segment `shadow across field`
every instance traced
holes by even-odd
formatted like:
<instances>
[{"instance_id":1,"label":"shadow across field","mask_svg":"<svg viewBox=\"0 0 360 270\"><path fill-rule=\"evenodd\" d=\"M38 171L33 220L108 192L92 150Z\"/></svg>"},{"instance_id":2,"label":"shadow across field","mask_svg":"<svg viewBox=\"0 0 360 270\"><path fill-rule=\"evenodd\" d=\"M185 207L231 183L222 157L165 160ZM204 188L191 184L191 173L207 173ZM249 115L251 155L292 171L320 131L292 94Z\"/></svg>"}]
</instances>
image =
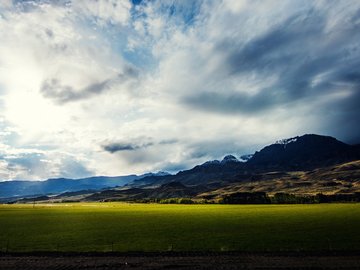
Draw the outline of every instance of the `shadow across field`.
<instances>
[{"instance_id":1,"label":"shadow across field","mask_svg":"<svg viewBox=\"0 0 360 270\"><path fill-rule=\"evenodd\" d=\"M60 269L64 270L79 269L172 269L360 269L360 254L353 252L323 252L311 253L307 252L255 253L223 252L174 252L148 253L132 252L130 253L6 253L0 253L0 269L37 269L41 270L50 269Z\"/></svg>"}]
</instances>

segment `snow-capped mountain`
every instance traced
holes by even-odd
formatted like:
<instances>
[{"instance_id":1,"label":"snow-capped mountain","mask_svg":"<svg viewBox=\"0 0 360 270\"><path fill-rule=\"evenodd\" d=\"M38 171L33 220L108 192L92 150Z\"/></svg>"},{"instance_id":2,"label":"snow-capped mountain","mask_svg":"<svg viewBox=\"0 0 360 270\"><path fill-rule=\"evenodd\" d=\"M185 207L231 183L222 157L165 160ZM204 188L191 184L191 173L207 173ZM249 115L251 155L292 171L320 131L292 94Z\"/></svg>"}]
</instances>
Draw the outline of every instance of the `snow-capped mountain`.
<instances>
[{"instance_id":1,"label":"snow-capped mountain","mask_svg":"<svg viewBox=\"0 0 360 270\"><path fill-rule=\"evenodd\" d=\"M346 162L360 159L360 150L358 146L349 145L339 141L332 137L310 134L305 135L279 141L265 147L253 155L247 155L243 156L239 159L232 155L225 156L221 161L217 160L208 161L189 170L182 171L177 174L161 180L161 184L167 181L177 181L189 185L214 183L214 182L256 180L258 174L277 171L305 171ZM157 179L152 179L154 184Z\"/></svg>"}]
</instances>

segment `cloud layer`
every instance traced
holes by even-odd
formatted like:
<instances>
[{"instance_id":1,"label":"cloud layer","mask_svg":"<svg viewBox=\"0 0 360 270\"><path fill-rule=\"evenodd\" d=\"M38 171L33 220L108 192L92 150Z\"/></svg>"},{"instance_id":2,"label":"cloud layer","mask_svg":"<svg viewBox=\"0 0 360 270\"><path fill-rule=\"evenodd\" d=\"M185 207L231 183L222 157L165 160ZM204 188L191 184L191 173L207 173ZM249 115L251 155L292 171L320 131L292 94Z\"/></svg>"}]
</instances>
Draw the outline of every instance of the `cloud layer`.
<instances>
[{"instance_id":1,"label":"cloud layer","mask_svg":"<svg viewBox=\"0 0 360 270\"><path fill-rule=\"evenodd\" d=\"M279 139L307 133L316 133L334 136L348 143L360 143L360 71L360 3L356 1L298 1L189 1L128 1L98 0L80 1L60 0L12 1L0 1L0 180L17 179L43 179L51 177L81 177L89 175L116 175L161 170L177 171L228 154L240 155L250 153L267 144Z\"/></svg>"}]
</instances>

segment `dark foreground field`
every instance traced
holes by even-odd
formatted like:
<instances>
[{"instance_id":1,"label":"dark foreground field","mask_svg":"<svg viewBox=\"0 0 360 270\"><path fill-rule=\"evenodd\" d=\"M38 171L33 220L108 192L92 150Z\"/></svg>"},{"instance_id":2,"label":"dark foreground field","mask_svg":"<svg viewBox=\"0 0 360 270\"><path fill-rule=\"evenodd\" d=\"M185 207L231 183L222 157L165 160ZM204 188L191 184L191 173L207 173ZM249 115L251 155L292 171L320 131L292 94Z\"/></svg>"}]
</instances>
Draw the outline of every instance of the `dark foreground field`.
<instances>
[{"instance_id":1,"label":"dark foreground field","mask_svg":"<svg viewBox=\"0 0 360 270\"><path fill-rule=\"evenodd\" d=\"M10 255L3 254L0 258L0 269L14 270L16 269L43 270L48 269L61 270L82 269L86 270L93 269L103 270L108 269L168 269L348 269L360 269L360 255L354 254L304 254L300 253L292 254L281 253L277 254L241 253L205 253L201 254L191 253L169 253L165 254L157 253L148 254L145 253L141 254L106 254L70 255L48 254L38 255L14 254Z\"/></svg>"}]
</instances>

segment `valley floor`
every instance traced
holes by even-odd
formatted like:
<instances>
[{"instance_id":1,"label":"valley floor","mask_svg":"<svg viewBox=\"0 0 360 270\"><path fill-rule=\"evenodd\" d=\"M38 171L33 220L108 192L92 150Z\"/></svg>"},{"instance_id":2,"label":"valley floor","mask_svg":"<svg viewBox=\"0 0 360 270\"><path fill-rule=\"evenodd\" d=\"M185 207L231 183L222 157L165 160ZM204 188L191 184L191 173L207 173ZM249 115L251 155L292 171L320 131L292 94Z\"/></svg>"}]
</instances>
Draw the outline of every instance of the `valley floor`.
<instances>
[{"instance_id":1,"label":"valley floor","mask_svg":"<svg viewBox=\"0 0 360 270\"><path fill-rule=\"evenodd\" d=\"M243 252L279 252L290 251L295 252L360 251L360 204L355 203L339 204L295 205L172 205L150 204L108 203L75 203L71 204L11 205L0 205L0 252L127 252L131 251L148 252L162 252L166 251L179 252L226 252L230 251Z\"/></svg>"}]
</instances>

